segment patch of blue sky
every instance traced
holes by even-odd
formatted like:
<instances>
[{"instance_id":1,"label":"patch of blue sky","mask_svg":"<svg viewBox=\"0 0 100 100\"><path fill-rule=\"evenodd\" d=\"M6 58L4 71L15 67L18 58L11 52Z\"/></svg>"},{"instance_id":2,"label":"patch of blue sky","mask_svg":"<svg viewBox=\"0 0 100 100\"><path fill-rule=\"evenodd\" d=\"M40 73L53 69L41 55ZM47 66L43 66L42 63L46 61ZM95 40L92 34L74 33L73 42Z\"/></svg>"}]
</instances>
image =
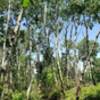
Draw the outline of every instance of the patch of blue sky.
<instances>
[{"instance_id":1,"label":"patch of blue sky","mask_svg":"<svg viewBox=\"0 0 100 100\"><path fill-rule=\"evenodd\" d=\"M96 36L98 33L99 31L100 33L100 24L98 23L94 23L94 25L92 29L93 30L88 29L89 36L89 40L95 40ZM65 52L65 49L63 48L64 42L64 36L66 33L65 28L67 23L65 23L62 30L59 35L59 43L60 41L59 45L60 53L63 52ZM77 31L78 35L77 34L77 39L76 43L81 41L84 37L86 32L86 28L82 25L78 27ZM53 32L50 36L50 42L51 40L50 45L51 47L55 47L55 36ZM74 24L70 23L72 24L68 27L68 38L70 38L70 33L72 32L72 35L75 33L75 29L73 26L73 30L74 31L69 31L72 30L72 25ZM100 45L100 35L97 41ZM98 52L97 57L100 57L100 53L99 54ZM73 38L72 39L75 37L73 36L72 36Z\"/></svg>"},{"instance_id":2,"label":"patch of blue sky","mask_svg":"<svg viewBox=\"0 0 100 100\"><path fill-rule=\"evenodd\" d=\"M27 20L24 18L23 18L20 24L20 30L27 30L28 26Z\"/></svg>"},{"instance_id":3,"label":"patch of blue sky","mask_svg":"<svg viewBox=\"0 0 100 100\"><path fill-rule=\"evenodd\" d=\"M100 58L100 51L97 55L97 58Z\"/></svg>"},{"instance_id":4,"label":"patch of blue sky","mask_svg":"<svg viewBox=\"0 0 100 100\"><path fill-rule=\"evenodd\" d=\"M32 52L31 55L31 57L34 62L38 61L38 54L39 56L39 61L41 61L42 63L43 59L43 55L39 52ZM30 55L30 51L27 51L26 56L29 56Z\"/></svg>"},{"instance_id":5,"label":"patch of blue sky","mask_svg":"<svg viewBox=\"0 0 100 100\"><path fill-rule=\"evenodd\" d=\"M43 55L41 53L33 52L32 54L32 58L34 61L38 61L38 54L39 56L39 61L41 61L42 63L43 59Z\"/></svg>"}]
</instances>

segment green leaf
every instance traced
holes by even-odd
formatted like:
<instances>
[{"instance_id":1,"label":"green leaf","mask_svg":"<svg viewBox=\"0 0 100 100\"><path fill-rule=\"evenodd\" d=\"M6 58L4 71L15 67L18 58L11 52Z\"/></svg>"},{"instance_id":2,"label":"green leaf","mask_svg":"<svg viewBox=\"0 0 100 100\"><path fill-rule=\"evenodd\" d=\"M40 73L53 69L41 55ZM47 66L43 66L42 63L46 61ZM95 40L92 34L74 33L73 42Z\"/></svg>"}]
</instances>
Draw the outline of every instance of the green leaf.
<instances>
[{"instance_id":1,"label":"green leaf","mask_svg":"<svg viewBox=\"0 0 100 100\"><path fill-rule=\"evenodd\" d=\"M23 4L22 4L24 8L25 8L29 7L30 3L30 0L23 0Z\"/></svg>"}]
</instances>

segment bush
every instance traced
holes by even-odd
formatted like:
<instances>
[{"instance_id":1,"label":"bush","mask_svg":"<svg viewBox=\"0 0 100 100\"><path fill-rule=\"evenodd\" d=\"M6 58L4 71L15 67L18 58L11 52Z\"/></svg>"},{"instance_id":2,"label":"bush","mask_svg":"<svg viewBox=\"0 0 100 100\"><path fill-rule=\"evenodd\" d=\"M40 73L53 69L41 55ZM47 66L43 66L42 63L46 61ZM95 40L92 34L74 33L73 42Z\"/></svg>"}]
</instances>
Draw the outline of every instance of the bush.
<instances>
[{"instance_id":1,"label":"bush","mask_svg":"<svg viewBox=\"0 0 100 100\"><path fill-rule=\"evenodd\" d=\"M93 85L88 87L82 88L81 93L81 97L80 95L81 100L100 100L100 85L99 83L97 86L93 86ZM99 99L97 99L98 97Z\"/></svg>"},{"instance_id":2,"label":"bush","mask_svg":"<svg viewBox=\"0 0 100 100\"><path fill-rule=\"evenodd\" d=\"M92 85L87 87L83 87L81 90L80 96L80 100L100 100L100 84L99 84L95 86ZM66 100L75 100L75 93L76 89L74 89L76 88L72 89L66 92Z\"/></svg>"},{"instance_id":3,"label":"bush","mask_svg":"<svg viewBox=\"0 0 100 100\"><path fill-rule=\"evenodd\" d=\"M54 77L53 72L51 67L47 67L43 70L42 77L42 81L43 81L45 85L50 86L52 86L54 83Z\"/></svg>"},{"instance_id":4,"label":"bush","mask_svg":"<svg viewBox=\"0 0 100 100\"><path fill-rule=\"evenodd\" d=\"M38 86L35 86L32 88L32 91L31 90L30 97L29 97L29 100L41 100L42 96L43 96L41 90L38 88ZM37 87L37 88L36 87Z\"/></svg>"},{"instance_id":5,"label":"bush","mask_svg":"<svg viewBox=\"0 0 100 100\"><path fill-rule=\"evenodd\" d=\"M65 78L64 81L64 85L68 88L66 89L70 89L74 87L75 85L75 81L74 80Z\"/></svg>"},{"instance_id":6,"label":"bush","mask_svg":"<svg viewBox=\"0 0 100 100\"><path fill-rule=\"evenodd\" d=\"M25 96L24 96L23 92L15 91L12 95L12 100L25 100Z\"/></svg>"},{"instance_id":7,"label":"bush","mask_svg":"<svg viewBox=\"0 0 100 100\"><path fill-rule=\"evenodd\" d=\"M52 89L48 95L48 100L60 100L62 93L61 95L61 90L59 86L57 87L52 88Z\"/></svg>"}]
</instances>

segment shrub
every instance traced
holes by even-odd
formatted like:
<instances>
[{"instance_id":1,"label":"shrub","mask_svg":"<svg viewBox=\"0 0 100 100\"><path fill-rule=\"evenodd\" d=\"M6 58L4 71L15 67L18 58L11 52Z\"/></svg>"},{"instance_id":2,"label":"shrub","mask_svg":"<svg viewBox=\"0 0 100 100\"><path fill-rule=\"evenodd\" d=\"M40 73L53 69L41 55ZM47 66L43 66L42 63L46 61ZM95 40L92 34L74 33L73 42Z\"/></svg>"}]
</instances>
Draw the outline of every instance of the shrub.
<instances>
[{"instance_id":1,"label":"shrub","mask_svg":"<svg viewBox=\"0 0 100 100\"><path fill-rule=\"evenodd\" d=\"M100 100L100 84L99 84L95 86L91 85L87 87L82 87L81 90L80 96L80 100ZM72 89L66 92L66 100L75 100L75 90L76 92L75 88L73 89Z\"/></svg>"},{"instance_id":2,"label":"shrub","mask_svg":"<svg viewBox=\"0 0 100 100\"><path fill-rule=\"evenodd\" d=\"M15 91L12 95L12 100L25 100L25 96L24 96L23 92Z\"/></svg>"},{"instance_id":3,"label":"shrub","mask_svg":"<svg viewBox=\"0 0 100 100\"><path fill-rule=\"evenodd\" d=\"M36 89L36 87L33 87L31 92L30 95L29 100L41 100L42 96L41 90L38 88L38 85Z\"/></svg>"},{"instance_id":4,"label":"shrub","mask_svg":"<svg viewBox=\"0 0 100 100\"><path fill-rule=\"evenodd\" d=\"M45 85L50 86L52 86L54 82L54 77L53 72L51 67L46 68L48 67L46 67L43 71L42 76L42 81L43 81Z\"/></svg>"},{"instance_id":5,"label":"shrub","mask_svg":"<svg viewBox=\"0 0 100 100\"><path fill-rule=\"evenodd\" d=\"M75 81L71 79L68 79L64 78L64 85L67 86L67 89L70 89L74 87L75 85Z\"/></svg>"}]
</instances>

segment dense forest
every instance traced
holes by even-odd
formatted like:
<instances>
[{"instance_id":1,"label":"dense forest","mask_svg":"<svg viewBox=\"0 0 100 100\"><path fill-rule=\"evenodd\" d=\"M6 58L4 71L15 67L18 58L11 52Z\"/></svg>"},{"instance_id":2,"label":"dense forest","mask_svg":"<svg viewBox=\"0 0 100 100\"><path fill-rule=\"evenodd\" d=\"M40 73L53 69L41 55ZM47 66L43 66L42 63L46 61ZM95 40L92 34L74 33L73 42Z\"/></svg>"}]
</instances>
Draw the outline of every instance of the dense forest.
<instances>
[{"instance_id":1,"label":"dense forest","mask_svg":"<svg viewBox=\"0 0 100 100\"><path fill-rule=\"evenodd\" d=\"M100 100L100 0L0 0L0 100Z\"/></svg>"}]
</instances>

